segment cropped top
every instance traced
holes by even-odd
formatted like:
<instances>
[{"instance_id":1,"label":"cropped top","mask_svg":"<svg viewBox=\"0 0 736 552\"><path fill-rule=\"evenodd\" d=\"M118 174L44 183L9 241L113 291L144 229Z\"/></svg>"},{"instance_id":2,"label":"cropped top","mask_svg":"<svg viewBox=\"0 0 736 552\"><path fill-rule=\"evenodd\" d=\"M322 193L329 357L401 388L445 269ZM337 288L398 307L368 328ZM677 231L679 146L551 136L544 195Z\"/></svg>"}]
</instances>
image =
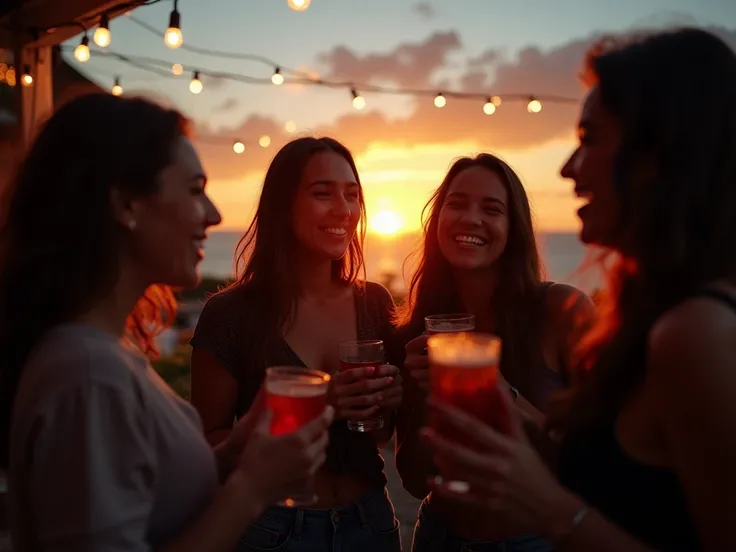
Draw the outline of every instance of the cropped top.
<instances>
[{"instance_id":1,"label":"cropped top","mask_svg":"<svg viewBox=\"0 0 736 552\"><path fill-rule=\"evenodd\" d=\"M244 340L249 338L242 329L248 326L244 322L250 313L250 300L244 287L233 287L210 297L204 306L190 343L195 348L205 351L214 357L238 382L238 397L235 415L239 418L247 413L261 386L268 366L306 366L284 339L279 339L274 345L267 348L265 365L260 365L252 359L244 358ZM333 473L355 475L378 486L385 486L384 463L377 446L370 434L348 431L346 420L336 420L330 428L330 440L325 468ZM393 299L387 289L375 282L366 282L364 287L355 287L357 335L359 340L381 339L387 342L391 339L393 329L392 320L394 309Z\"/></svg>"}]
</instances>

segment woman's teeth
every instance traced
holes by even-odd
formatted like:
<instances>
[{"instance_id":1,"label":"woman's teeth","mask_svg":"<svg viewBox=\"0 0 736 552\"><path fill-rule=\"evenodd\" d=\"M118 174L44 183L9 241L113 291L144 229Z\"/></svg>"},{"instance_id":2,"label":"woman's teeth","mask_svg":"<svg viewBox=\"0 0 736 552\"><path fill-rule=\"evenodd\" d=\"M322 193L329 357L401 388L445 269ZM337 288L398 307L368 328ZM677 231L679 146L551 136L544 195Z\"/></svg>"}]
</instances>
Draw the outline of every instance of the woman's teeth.
<instances>
[{"instance_id":1,"label":"woman's teeth","mask_svg":"<svg viewBox=\"0 0 736 552\"><path fill-rule=\"evenodd\" d=\"M457 235L455 238L456 242L464 244L476 245L477 246L482 246L486 244L487 240L481 238L476 236L466 235Z\"/></svg>"},{"instance_id":2,"label":"woman's teeth","mask_svg":"<svg viewBox=\"0 0 736 552\"><path fill-rule=\"evenodd\" d=\"M326 228L324 231L330 234L340 237L342 237L346 235L346 229L342 228Z\"/></svg>"}]
</instances>

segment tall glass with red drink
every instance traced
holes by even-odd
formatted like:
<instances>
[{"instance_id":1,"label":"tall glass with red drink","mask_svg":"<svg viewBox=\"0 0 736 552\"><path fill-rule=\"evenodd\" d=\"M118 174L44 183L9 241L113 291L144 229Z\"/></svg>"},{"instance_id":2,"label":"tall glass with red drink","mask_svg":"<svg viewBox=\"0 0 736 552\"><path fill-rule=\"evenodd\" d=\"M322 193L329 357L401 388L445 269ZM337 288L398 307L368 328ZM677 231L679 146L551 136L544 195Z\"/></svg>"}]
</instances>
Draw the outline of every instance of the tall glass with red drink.
<instances>
[{"instance_id":1,"label":"tall glass with red drink","mask_svg":"<svg viewBox=\"0 0 736 552\"><path fill-rule=\"evenodd\" d=\"M384 342L381 340L364 340L341 343L339 347L341 371L361 367L374 367L374 374L378 367L385 363L385 357ZM347 424L349 430L357 432L368 432L377 430L384 427L384 420L380 415L373 418L364 420L348 420Z\"/></svg>"},{"instance_id":2,"label":"tall glass with red drink","mask_svg":"<svg viewBox=\"0 0 736 552\"><path fill-rule=\"evenodd\" d=\"M473 331L475 328L475 317L471 314L457 313L459 314L446 314L432 315L425 317L425 330L427 334L432 335L440 333Z\"/></svg>"},{"instance_id":3,"label":"tall glass with red drink","mask_svg":"<svg viewBox=\"0 0 736 552\"><path fill-rule=\"evenodd\" d=\"M295 366L268 367L265 381L267 406L272 410L271 433L275 435L284 435L295 431L322 415L327 405L327 394L330 377L327 373ZM305 488L297 490L290 496L277 504L289 507L313 504L317 499L311 483Z\"/></svg>"},{"instance_id":4,"label":"tall glass with red drink","mask_svg":"<svg viewBox=\"0 0 736 552\"><path fill-rule=\"evenodd\" d=\"M501 341L499 337L487 334L470 332L444 332L433 335L428 341L428 351L430 367L430 392L433 399L438 402L449 404L470 414L501 431L508 432L509 420L501 401L500 391L497 384L501 354ZM473 440L462 440L452 428L444 427L442 421L436 417L429 420L431 427L437 432L445 435L470 448L475 446ZM466 484L462 482L452 482L459 488Z\"/></svg>"}]
</instances>

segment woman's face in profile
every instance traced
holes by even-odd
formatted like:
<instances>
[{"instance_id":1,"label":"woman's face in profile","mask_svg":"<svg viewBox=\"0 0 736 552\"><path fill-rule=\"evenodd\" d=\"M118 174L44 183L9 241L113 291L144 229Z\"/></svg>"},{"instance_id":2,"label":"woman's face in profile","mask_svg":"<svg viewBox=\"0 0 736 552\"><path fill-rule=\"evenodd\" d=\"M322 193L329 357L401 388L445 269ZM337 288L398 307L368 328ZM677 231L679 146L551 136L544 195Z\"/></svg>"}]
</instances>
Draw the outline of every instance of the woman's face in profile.
<instances>
[{"instance_id":1,"label":"woman's face in profile","mask_svg":"<svg viewBox=\"0 0 736 552\"><path fill-rule=\"evenodd\" d=\"M199 280L198 266L204 255L204 245L207 229L221 222L220 214L206 193L206 177L196 150L187 138L181 137L174 143L172 163L158 174L158 190L150 196L135 200L134 216L136 221L135 227L130 230L131 240L131 254L138 269L149 282L187 288L195 286Z\"/></svg>"},{"instance_id":2,"label":"woman's face in profile","mask_svg":"<svg viewBox=\"0 0 736 552\"><path fill-rule=\"evenodd\" d=\"M620 216L620 199L614 187L614 170L616 157L621 143L622 133L620 123L605 109L598 88L593 88L585 101L578 126L579 145L561 169L561 177L573 180L575 186L574 192L584 203L577 213L582 225L580 237L584 243L617 248L617 233L620 234L619 222Z\"/></svg>"},{"instance_id":3,"label":"woman's face in profile","mask_svg":"<svg viewBox=\"0 0 736 552\"><path fill-rule=\"evenodd\" d=\"M351 166L342 156L331 151L314 154L307 164L298 187L292 213L292 222L294 233L298 243L303 251L322 260L339 260L345 255L356 231L361 212L359 184Z\"/></svg>"}]
</instances>

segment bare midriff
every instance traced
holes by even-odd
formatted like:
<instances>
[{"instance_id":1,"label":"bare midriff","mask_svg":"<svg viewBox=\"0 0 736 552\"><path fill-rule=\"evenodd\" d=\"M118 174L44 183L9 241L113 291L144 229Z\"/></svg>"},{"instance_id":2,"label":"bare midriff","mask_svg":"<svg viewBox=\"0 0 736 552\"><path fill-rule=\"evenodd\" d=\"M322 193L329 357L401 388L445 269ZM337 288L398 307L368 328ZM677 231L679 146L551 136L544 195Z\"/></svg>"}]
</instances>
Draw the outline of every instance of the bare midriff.
<instances>
[{"instance_id":1,"label":"bare midriff","mask_svg":"<svg viewBox=\"0 0 736 552\"><path fill-rule=\"evenodd\" d=\"M314 486L318 499L316 503L303 507L307 509L325 509L343 507L353 502L366 493L373 489L375 485L368 481L356 475L346 474L337 474L331 473L323 469L318 472L315 476Z\"/></svg>"}]
</instances>

